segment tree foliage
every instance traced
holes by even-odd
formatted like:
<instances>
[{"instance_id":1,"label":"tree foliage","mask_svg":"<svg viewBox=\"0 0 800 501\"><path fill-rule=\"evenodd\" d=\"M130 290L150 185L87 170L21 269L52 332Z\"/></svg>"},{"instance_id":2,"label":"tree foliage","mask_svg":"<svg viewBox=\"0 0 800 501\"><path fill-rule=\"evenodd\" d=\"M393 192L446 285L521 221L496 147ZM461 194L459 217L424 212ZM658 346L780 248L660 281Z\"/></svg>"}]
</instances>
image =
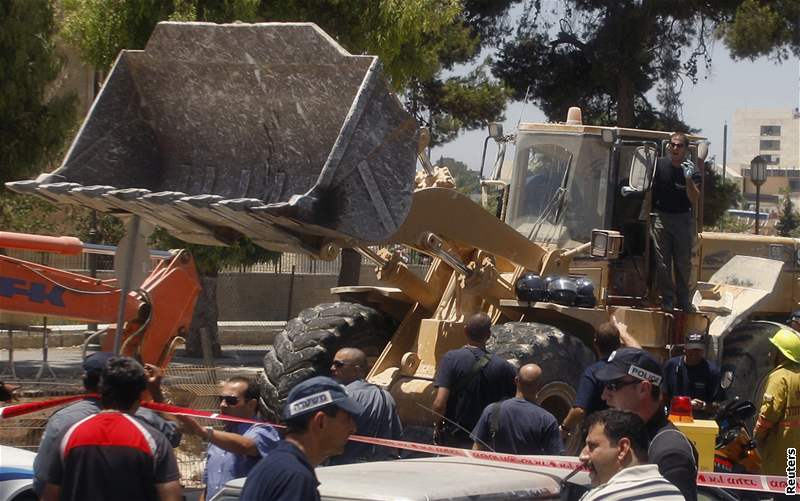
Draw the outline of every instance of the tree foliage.
<instances>
[{"instance_id":1,"label":"tree foliage","mask_svg":"<svg viewBox=\"0 0 800 501\"><path fill-rule=\"evenodd\" d=\"M712 162L708 160L705 164L703 199L703 223L705 227L711 228L719 224L723 219L728 209L738 207L742 200L741 187L733 181L727 179L723 180L721 175L715 172L712 166Z\"/></svg>"},{"instance_id":2,"label":"tree foliage","mask_svg":"<svg viewBox=\"0 0 800 501\"><path fill-rule=\"evenodd\" d=\"M447 167L456 184L456 189L460 192L468 196L480 193L480 179L479 175L476 171L470 170L466 164L450 157L440 157L435 166L443 166Z\"/></svg>"},{"instance_id":3,"label":"tree foliage","mask_svg":"<svg viewBox=\"0 0 800 501\"><path fill-rule=\"evenodd\" d=\"M680 117L680 95L684 83L698 81L701 66L709 67L711 60L707 47L717 23L725 19L730 0L709 1L689 0L662 2L623 0L570 0L544 10L542 2L534 2L530 15L521 22L515 38L502 46L493 68L495 75L503 80L513 89L515 98L521 99L528 95L544 112L550 120L563 120L569 106L581 106L585 123L668 130L690 130Z\"/></svg>"},{"instance_id":4,"label":"tree foliage","mask_svg":"<svg viewBox=\"0 0 800 501\"><path fill-rule=\"evenodd\" d=\"M768 56L778 61L787 60L792 54L796 57L800 55L800 0L743 0L737 7L729 24L721 25L719 33L734 58L742 58L755 59L762 56Z\"/></svg>"},{"instance_id":5,"label":"tree foliage","mask_svg":"<svg viewBox=\"0 0 800 501\"><path fill-rule=\"evenodd\" d=\"M0 4L0 183L20 179L40 172L62 149L69 130L75 122L75 95L56 95L54 91L61 64L54 42L55 24L53 9L50 0L2 0Z\"/></svg>"},{"instance_id":6,"label":"tree foliage","mask_svg":"<svg viewBox=\"0 0 800 501\"><path fill-rule=\"evenodd\" d=\"M779 219L776 225L777 234L785 237L794 236L796 231L800 226L800 216L795 209L788 190L787 190L782 194L781 207L779 213Z\"/></svg>"}]
</instances>

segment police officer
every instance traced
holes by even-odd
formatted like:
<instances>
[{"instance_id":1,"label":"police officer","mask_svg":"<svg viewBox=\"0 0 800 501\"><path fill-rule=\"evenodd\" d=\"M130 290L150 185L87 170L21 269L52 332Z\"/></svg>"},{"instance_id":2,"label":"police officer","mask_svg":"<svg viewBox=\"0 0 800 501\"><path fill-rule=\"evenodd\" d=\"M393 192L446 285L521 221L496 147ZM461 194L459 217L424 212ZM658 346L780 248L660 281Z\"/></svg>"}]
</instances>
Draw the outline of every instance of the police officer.
<instances>
[{"instance_id":1,"label":"police officer","mask_svg":"<svg viewBox=\"0 0 800 501\"><path fill-rule=\"evenodd\" d=\"M580 379L574 405L559 427L562 440L566 441L579 426L584 417L594 412L606 409L607 405L601 397L605 386L595 378L595 371L604 366L610 354L621 346L620 331L613 322L607 322L602 324L597 328L593 342L598 361L586 368Z\"/></svg>"},{"instance_id":2,"label":"police officer","mask_svg":"<svg viewBox=\"0 0 800 501\"><path fill-rule=\"evenodd\" d=\"M661 392L660 387L663 377L661 364L646 351L636 348L619 348L609 358L607 364L596 372L596 377L606 385L602 396L610 408L634 412L644 420L649 441L648 456L650 462L658 465L660 473L681 491L687 501L697 501L697 453L687 438L668 420L664 407L661 403Z\"/></svg>"},{"instance_id":3,"label":"police officer","mask_svg":"<svg viewBox=\"0 0 800 501\"><path fill-rule=\"evenodd\" d=\"M319 500L318 483L313 469L329 457L342 453L348 438L356 429L355 417L363 411L363 407L346 394L344 387L329 377L318 376L302 382L294 387L289 393L282 415L286 429L285 438L251 470L244 485L240 501L270 500L275 501Z\"/></svg>"},{"instance_id":4,"label":"police officer","mask_svg":"<svg viewBox=\"0 0 800 501\"><path fill-rule=\"evenodd\" d=\"M769 341L778 348L775 361L776 367L769 373L759 415L754 430L754 436L763 459L762 470L763 474L785 476L787 472L787 448L800 446L800 334L793 330L784 328L777 332Z\"/></svg>"},{"instance_id":5,"label":"police officer","mask_svg":"<svg viewBox=\"0 0 800 501\"><path fill-rule=\"evenodd\" d=\"M485 408L473 432L475 440L473 448L477 450L485 450L488 444L494 452L502 453L536 455L560 455L563 451L563 445L559 434L557 421L554 416L535 403L536 394L539 388L538 380L543 370L536 364L527 364L520 368L516 381L517 390L514 398L493 403Z\"/></svg>"},{"instance_id":6,"label":"police officer","mask_svg":"<svg viewBox=\"0 0 800 501\"><path fill-rule=\"evenodd\" d=\"M364 407L364 411L356 418L357 435L399 440L402 434L402 425L396 411L396 403L389 392L365 380L368 367L367 357L361 349L347 347L337 351L331 366L331 374L336 381L344 385L349 396ZM331 458L329 464L333 465L398 458L397 449L350 441L346 446L343 454Z\"/></svg>"},{"instance_id":7,"label":"police officer","mask_svg":"<svg viewBox=\"0 0 800 501\"><path fill-rule=\"evenodd\" d=\"M684 354L668 360L664 367L664 384L662 388L668 406L673 396L690 396L695 417L706 419L713 417L717 409L717 401L721 398L720 371L716 365L705 358L707 343L707 337L705 333L691 330L685 335Z\"/></svg>"},{"instance_id":8,"label":"police officer","mask_svg":"<svg viewBox=\"0 0 800 501\"><path fill-rule=\"evenodd\" d=\"M491 319L484 313L478 313L469 318L465 326L467 343L464 347L447 352L440 363L433 381L437 391L432 407L437 416L434 422L434 440L437 444L470 449L473 445L471 431L475 426L484 408L491 403L514 396L516 390L515 386L516 370L508 361L487 352L486 344L491 336ZM448 420L439 419L443 414Z\"/></svg>"}]
</instances>

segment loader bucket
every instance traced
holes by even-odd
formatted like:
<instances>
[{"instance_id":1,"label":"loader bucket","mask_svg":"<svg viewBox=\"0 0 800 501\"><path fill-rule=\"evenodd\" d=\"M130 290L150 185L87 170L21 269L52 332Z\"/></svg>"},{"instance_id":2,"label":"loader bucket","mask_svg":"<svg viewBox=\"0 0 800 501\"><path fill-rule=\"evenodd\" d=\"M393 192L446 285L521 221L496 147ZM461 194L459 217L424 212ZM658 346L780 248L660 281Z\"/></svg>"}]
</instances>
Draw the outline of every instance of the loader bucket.
<instances>
[{"instance_id":1,"label":"loader bucket","mask_svg":"<svg viewBox=\"0 0 800 501\"><path fill-rule=\"evenodd\" d=\"M352 56L312 23L218 24L159 22L144 51L122 51L60 168L35 180L7 183L11 190L38 195L56 203L78 204L114 214L136 214L191 243L226 245L245 234L264 248L318 253L329 243L347 244L380 242L400 227L410 207L416 166L417 124L386 85L376 56Z\"/></svg>"}]
</instances>

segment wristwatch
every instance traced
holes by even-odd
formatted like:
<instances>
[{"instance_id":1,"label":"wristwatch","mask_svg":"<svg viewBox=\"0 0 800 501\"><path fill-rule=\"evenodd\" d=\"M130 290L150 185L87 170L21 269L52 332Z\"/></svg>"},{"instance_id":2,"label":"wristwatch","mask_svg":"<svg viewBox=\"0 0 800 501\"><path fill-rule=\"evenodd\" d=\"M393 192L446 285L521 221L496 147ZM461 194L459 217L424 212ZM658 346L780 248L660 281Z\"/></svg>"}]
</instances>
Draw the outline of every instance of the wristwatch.
<instances>
[{"instance_id":1,"label":"wristwatch","mask_svg":"<svg viewBox=\"0 0 800 501\"><path fill-rule=\"evenodd\" d=\"M206 442L211 442L213 436L214 430L215 429L211 426L205 426L206 434L205 438Z\"/></svg>"}]
</instances>

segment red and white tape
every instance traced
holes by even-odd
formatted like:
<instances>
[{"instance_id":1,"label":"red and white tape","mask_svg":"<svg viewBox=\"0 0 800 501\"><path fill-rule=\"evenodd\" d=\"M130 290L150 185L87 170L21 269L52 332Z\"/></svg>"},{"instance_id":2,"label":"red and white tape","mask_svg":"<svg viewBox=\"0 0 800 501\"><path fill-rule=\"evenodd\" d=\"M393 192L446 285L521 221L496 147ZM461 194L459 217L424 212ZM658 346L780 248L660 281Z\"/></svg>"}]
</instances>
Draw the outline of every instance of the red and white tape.
<instances>
[{"instance_id":1,"label":"red and white tape","mask_svg":"<svg viewBox=\"0 0 800 501\"><path fill-rule=\"evenodd\" d=\"M580 461L549 456L527 456L463 449L420 443L351 435L350 440L381 446L445 456L465 457L499 462L509 464L542 467L572 471L582 466ZM787 485L786 477L776 476L736 474L705 472L699 472L697 482L701 486L783 493ZM181 407L163 403L143 402L142 406L154 410L179 415L207 419L258 424L267 424L280 428L284 426L258 420L243 418ZM92 395L80 395L38 402L19 404L0 408L0 419L7 419L75 401Z\"/></svg>"}]
</instances>

